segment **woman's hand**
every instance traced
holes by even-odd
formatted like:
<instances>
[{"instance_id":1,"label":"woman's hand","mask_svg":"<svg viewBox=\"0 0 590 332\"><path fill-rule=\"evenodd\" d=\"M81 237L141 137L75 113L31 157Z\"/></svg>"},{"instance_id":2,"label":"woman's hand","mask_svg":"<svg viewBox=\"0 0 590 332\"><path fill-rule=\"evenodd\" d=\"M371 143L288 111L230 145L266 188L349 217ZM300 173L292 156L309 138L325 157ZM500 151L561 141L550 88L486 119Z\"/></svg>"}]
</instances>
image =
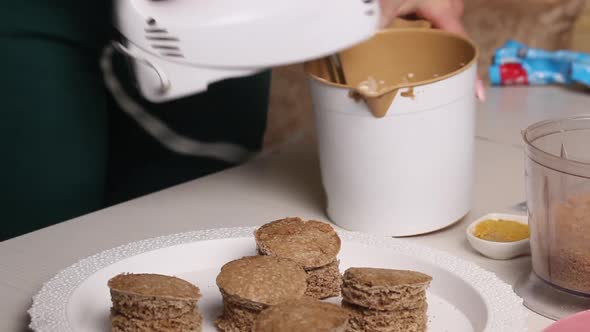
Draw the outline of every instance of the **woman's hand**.
<instances>
[{"instance_id":1,"label":"woman's hand","mask_svg":"<svg viewBox=\"0 0 590 332\"><path fill-rule=\"evenodd\" d=\"M381 27L387 26L397 17L411 14L415 14L431 22L434 27L451 32L466 36L466 34L461 19L464 9L464 5L463 0L380 0L381 10ZM481 101L485 101L485 89L482 81L478 78L476 85L476 95Z\"/></svg>"},{"instance_id":2,"label":"woman's hand","mask_svg":"<svg viewBox=\"0 0 590 332\"><path fill-rule=\"evenodd\" d=\"M421 17L432 22L435 27L445 30L465 35L461 21L461 17L464 9L463 0L380 0L381 8L381 26L387 26L397 17L412 14L416 14Z\"/></svg>"},{"instance_id":3,"label":"woman's hand","mask_svg":"<svg viewBox=\"0 0 590 332\"><path fill-rule=\"evenodd\" d=\"M391 24L396 17L404 15L408 13L416 12L419 5L425 1L423 0L379 0L381 9L381 13L380 24L382 28L383 28Z\"/></svg>"}]
</instances>

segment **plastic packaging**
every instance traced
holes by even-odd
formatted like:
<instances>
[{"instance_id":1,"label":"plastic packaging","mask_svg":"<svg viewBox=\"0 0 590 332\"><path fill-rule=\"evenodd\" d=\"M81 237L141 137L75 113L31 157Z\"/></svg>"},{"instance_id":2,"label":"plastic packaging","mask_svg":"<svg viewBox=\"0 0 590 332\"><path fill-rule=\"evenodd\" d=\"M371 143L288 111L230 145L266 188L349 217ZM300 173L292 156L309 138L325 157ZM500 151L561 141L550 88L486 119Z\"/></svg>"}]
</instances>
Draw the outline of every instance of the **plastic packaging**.
<instances>
[{"instance_id":1,"label":"plastic packaging","mask_svg":"<svg viewBox=\"0 0 590 332\"><path fill-rule=\"evenodd\" d=\"M530 48L523 44L516 41L510 40L502 47L496 50L492 65L489 70L489 74L490 80L493 85L536 85L559 84L569 85L577 83L590 86L590 55L585 53L562 50L553 52L539 49Z\"/></svg>"}]
</instances>

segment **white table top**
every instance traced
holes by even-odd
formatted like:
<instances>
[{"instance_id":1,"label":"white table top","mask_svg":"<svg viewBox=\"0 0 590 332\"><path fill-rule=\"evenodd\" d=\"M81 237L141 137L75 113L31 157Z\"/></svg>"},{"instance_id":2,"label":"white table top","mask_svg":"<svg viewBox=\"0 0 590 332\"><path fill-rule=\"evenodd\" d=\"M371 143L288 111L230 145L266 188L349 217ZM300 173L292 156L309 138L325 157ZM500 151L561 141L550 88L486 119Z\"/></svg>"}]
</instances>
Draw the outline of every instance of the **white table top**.
<instances>
[{"instance_id":1,"label":"white table top","mask_svg":"<svg viewBox=\"0 0 590 332\"><path fill-rule=\"evenodd\" d=\"M31 298L45 282L62 269L89 255L129 242L162 235L208 228L259 225L288 215L325 220L323 191L321 186L316 151L312 145L292 143L272 153L235 168L187 183L110 208L0 243L0 331L25 331L29 321L26 311L31 306ZM404 239L444 250L475 263L495 273L502 279L511 284L530 267L530 258L525 257L509 261L496 261L485 258L473 251L465 239L464 231L467 224L483 214L501 211L525 199L523 157L520 131L532 122L551 117L583 114L590 103L590 95L552 87L539 88L496 88L489 90L489 103L479 106L476 151L475 202L471 213L462 221L444 230L432 234ZM539 331L550 324L550 320L532 313L529 317L530 331Z\"/></svg>"}]
</instances>

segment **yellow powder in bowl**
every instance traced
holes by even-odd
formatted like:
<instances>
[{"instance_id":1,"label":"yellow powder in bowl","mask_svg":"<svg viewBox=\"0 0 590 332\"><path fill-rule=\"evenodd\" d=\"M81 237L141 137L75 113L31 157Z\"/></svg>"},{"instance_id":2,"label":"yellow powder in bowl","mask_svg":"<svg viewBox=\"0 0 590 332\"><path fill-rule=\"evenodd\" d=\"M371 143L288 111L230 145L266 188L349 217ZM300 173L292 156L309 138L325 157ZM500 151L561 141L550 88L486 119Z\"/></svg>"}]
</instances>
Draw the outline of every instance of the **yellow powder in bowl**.
<instances>
[{"instance_id":1,"label":"yellow powder in bowl","mask_svg":"<svg viewBox=\"0 0 590 332\"><path fill-rule=\"evenodd\" d=\"M474 235L478 238L489 241L500 242L514 242L529 238L529 226L525 224L516 221L497 219L499 220L489 219L491 220L486 220L479 223L475 226Z\"/></svg>"}]
</instances>

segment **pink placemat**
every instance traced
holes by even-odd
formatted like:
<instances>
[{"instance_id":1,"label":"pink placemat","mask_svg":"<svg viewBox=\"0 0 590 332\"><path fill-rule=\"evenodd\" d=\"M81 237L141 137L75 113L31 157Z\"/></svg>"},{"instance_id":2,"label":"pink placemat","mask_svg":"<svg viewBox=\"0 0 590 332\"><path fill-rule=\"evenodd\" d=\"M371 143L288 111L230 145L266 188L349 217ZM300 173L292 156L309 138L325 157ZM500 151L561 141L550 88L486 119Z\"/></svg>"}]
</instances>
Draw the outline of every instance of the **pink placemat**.
<instances>
[{"instance_id":1,"label":"pink placemat","mask_svg":"<svg viewBox=\"0 0 590 332\"><path fill-rule=\"evenodd\" d=\"M551 326L544 330L544 332L579 332L590 331L590 310L588 311L581 312L565 318L551 325Z\"/></svg>"}]
</instances>

